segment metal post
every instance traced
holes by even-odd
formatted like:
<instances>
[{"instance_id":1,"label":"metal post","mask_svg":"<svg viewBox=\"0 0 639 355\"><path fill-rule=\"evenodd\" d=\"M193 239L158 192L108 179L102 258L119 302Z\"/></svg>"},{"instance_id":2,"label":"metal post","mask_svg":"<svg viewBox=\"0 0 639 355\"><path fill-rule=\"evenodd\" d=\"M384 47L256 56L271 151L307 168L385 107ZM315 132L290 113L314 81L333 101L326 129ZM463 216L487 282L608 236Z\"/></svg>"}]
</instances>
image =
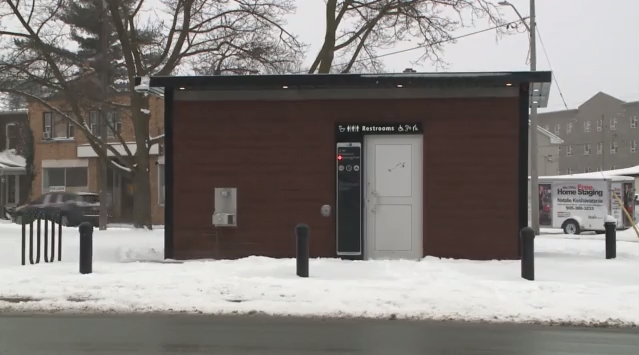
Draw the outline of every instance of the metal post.
<instances>
[{"instance_id":1,"label":"metal post","mask_svg":"<svg viewBox=\"0 0 639 355\"><path fill-rule=\"evenodd\" d=\"M535 235L533 230L529 227L525 227L520 231L521 247L521 277L532 282L535 278L534 253L534 241Z\"/></svg>"},{"instance_id":2,"label":"metal post","mask_svg":"<svg viewBox=\"0 0 639 355\"><path fill-rule=\"evenodd\" d=\"M5 219L6 218L5 213L5 200L7 199L5 195L5 191L6 189L8 193L8 188L7 190L5 181L6 182L4 174L0 171L0 213L2 213L1 219Z\"/></svg>"},{"instance_id":3,"label":"metal post","mask_svg":"<svg viewBox=\"0 0 639 355\"><path fill-rule=\"evenodd\" d=\"M108 97L108 68L109 64L108 57L108 11L106 1L97 2L101 4L100 11L101 30L100 41L100 77L102 94L101 99L105 101ZM106 230L108 221L108 210L107 199L108 181L107 177L108 171L108 162L104 159L100 159L100 173L99 180L100 184L99 193L100 204L99 219L99 230ZM104 102L100 104L99 133L102 143L100 146L104 157L108 156L106 147L107 141L107 122Z\"/></svg>"},{"instance_id":4,"label":"metal post","mask_svg":"<svg viewBox=\"0 0 639 355\"><path fill-rule=\"evenodd\" d=\"M310 229L308 225L304 224L298 224L295 229L296 241L296 270L297 276L302 277L309 277L309 239Z\"/></svg>"},{"instance_id":5,"label":"metal post","mask_svg":"<svg viewBox=\"0 0 639 355\"><path fill-rule=\"evenodd\" d=\"M612 217L608 216L605 221L604 225L605 229L605 259L616 259L616 220Z\"/></svg>"},{"instance_id":6,"label":"metal post","mask_svg":"<svg viewBox=\"0 0 639 355\"><path fill-rule=\"evenodd\" d=\"M532 228L537 236L540 234L539 221L539 201L537 197L539 191L538 186L538 135L537 102L531 100L530 105L530 134L529 138L530 142L531 176L530 180L531 184L531 190L535 192L534 198L531 198L531 210ZM535 0L530 0L530 24L529 28L530 42L530 71L536 71L536 25Z\"/></svg>"},{"instance_id":7,"label":"metal post","mask_svg":"<svg viewBox=\"0 0 639 355\"><path fill-rule=\"evenodd\" d=\"M21 249L22 253L21 258L21 265L26 265L26 225L24 222L24 215L21 224L22 238Z\"/></svg>"},{"instance_id":8,"label":"metal post","mask_svg":"<svg viewBox=\"0 0 639 355\"><path fill-rule=\"evenodd\" d=\"M93 225L88 222L82 222L79 227L80 240L79 253L79 270L81 274L91 274L92 272L93 241Z\"/></svg>"}]
</instances>

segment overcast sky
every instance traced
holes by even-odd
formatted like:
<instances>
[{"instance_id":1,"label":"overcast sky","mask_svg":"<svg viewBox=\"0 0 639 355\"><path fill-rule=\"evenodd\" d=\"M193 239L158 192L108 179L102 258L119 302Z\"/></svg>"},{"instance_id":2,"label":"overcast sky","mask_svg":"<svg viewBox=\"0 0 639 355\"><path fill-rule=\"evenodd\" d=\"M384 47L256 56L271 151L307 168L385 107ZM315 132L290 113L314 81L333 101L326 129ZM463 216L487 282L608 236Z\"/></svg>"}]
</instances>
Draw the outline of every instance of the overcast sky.
<instances>
[{"instance_id":1,"label":"overcast sky","mask_svg":"<svg viewBox=\"0 0 639 355\"><path fill-rule=\"evenodd\" d=\"M537 40L537 70L548 70L551 66L569 108L575 108L600 90L625 101L639 100L639 0L536 0L536 9L538 27L550 61L546 60L539 36ZM526 59L528 51L527 33L508 36L496 42L493 31L465 38L447 46L444 59L450 64L446 71L512 71L529 69ZM302 41L314 45L308 54L316 53L323 40L324 24L323 20L324 0L298 0L298 12L289 19L290 30L300 35ZM385 62L389 71L400 72L408 66L420 71L436 71L431 63L410 64L420 56L417 51L386 57ZM553 83L548 109L555 110L564 108L556 83ZM510 0L524 17L529 15L529 0ZM517 16L511 7L504 7L503 12L508 20L516 20ZM404 44L395 49L410 48L416 44ZM461 34L474 31L468 28L459 32ZM477 29L487 25L480 22Z\"/></svg>"},{"instance_id":2,"label":"overcast sky","mask_svg":"<svg viewBox=\"0 0 639 355\"><path fill-rule=\"evenodd\" d=\"M639 0L536 0L538 29L542 37L537 40L537 70L553 69L556 79L552 86L548 110L557 110L565 108L559 93L559 87L569 108L575 108L600 90L625 101L639 101ZM467 37L445 47L444 59L449 63L446 71L507 71L528 70L529 66L526 62L529 42L525 32L504 37L497 41L493 31ZM297 13L288 17L288 29L300 36L301 41L311 45L308 53L307 66L309 66L322 43L324 35L325 0L297 0ZM438 70L431 63L423 62L416 65L410 63L419 58L420 52L416 50L386 57L384 61L389 72L400 72L408 67L425 72ZM529 15L529 0L510 0L524 17ZM489 27L485 21L478 21L476 29L463 29L454 35L462 35ZM503 7L502 12L508 21L519 19L511 7ZM414 47L417 43L403 43L393 49L380 51L380 54ZM544 52L544 46L548 56L548 61Z\"/></svg>"}]
</instances>

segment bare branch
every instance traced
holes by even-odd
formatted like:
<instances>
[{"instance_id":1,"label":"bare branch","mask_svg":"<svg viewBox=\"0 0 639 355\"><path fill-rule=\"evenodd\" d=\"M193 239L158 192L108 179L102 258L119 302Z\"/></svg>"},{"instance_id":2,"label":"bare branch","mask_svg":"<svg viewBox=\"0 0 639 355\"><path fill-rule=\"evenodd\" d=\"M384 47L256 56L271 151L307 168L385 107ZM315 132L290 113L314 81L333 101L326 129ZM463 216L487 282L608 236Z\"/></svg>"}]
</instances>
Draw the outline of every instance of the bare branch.
<instances>
[{"instance_id":1,"label":"bare branch","mask_svg":"<svg viewBox=\"0 0 639 355\"><path fill-rule=\"evenodd\" d=\"M354 0L327 0L326 9L326 31L323 45L310 68L308 73L326 73L334 71L349 72L355 69L374 71L383 69L381 61L376 58L376 50L390 48L402 42L417 41L424 49L419 60L429 60L437 65L443 65L442 54L445 43L454 43L453 33L461 28L474 26L477 19L482 18L493 25L502 25L503 21L497 7L488 0L372 0L368 1ZM335 68L333 63L336 58L346 59L346 64L339 68ZM504 31L499 27L497 31L498 36Z\"/></svg>"}]
</instances>

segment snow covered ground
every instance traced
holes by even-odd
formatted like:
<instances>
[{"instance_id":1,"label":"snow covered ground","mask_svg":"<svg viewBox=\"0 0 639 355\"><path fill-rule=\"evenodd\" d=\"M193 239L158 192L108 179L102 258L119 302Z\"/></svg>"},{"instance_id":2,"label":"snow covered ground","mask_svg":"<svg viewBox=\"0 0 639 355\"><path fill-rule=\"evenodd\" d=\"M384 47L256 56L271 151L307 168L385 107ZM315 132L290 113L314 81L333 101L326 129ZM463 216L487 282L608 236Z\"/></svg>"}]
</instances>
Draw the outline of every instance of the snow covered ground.
<instances>
[{"instance_id":1,"label":"snow covered ground","mask_svg":"<svg viewBox=\"0 0 639 355\"><path fill-rule=\"evenodd\" d=\"M95 233L94 274L81 276L78 271L78 232L72 229L64 231L63 263L20 266L20 227L2 222L0 229L0 311L41 311L243 313L263 312L268 314L314 316L384 317L554 323L639 325L639 240L632 230L619 233L618 249L618 259L605 261L603 235L577 239L558 234L541 236L536 241L536 281L530 282L519 278L519 261L488 261L446 260L429 257L419 261L364 261L352 262L333 259L317 259L310 261L311 278L305 279L295 277L295 261L253 257L232 261L194 261L182 263L162 263L163 230L137 231L123 228Z\"/></svg>"}]
</instances>

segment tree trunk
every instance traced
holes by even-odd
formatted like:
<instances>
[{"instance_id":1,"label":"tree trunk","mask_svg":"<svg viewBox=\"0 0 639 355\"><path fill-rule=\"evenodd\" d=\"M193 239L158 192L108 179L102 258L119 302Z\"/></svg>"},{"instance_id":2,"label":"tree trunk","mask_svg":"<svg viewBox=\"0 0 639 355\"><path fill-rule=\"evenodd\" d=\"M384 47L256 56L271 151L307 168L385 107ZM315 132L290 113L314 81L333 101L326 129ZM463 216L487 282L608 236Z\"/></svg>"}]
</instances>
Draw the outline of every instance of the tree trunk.
<instances>
[{"instance_id":1,"label":"tree trunk","mask_svg":"<svg viewBox=\"0 0 639 355\"><path fill-rule=\"evenodd\" d=\"M135 167L133 177L135 189L134 192L134 227L152 229L152 210L150 175L150 163L148 143L149 133L149 115L142 113L142 109L148 110L149 103L147 98L140 94L134 93L131 98L131 117L134 127L136 146L136 152Z\"/></svg>"},{"instance_id":2,"label":"tree trunk","mask_svg":"<svg viewBox=\"0 0 639 355\"><path fill-rule=\"evenodd\" d=\"M145 159L138 157L137 164L138 164L133 177L135 187L134 194L134 228L146 228L151 229L152 227L151 195L150 176L148 167L149 166L148 154Z\"/></svg>"},{"instance_id":3,"label":"tree trunk","mask_svg":"<svg viewBox=\"0 0 639 355\"><path fill-rule=\"evenodd\" d=\"M336 14L337 2L336 0L331 0L327 2L325 18L326 20L326 27L325 40L320 54L321 58L318 70L320 74L330 73L334 58L337 26L335 15Z\"/></svg>"}]
</instances>

